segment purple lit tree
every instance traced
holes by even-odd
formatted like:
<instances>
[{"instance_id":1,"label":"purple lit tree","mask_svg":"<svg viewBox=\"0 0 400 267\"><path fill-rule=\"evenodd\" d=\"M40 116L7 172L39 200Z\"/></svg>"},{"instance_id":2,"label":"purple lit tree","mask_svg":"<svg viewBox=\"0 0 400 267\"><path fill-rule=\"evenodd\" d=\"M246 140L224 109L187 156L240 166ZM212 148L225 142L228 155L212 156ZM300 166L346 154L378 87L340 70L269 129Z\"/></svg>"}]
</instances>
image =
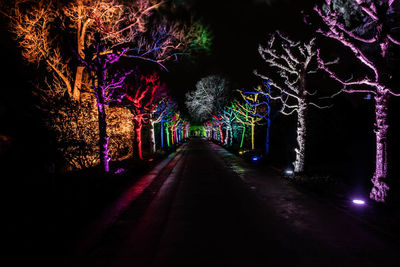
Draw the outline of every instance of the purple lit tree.
<instances>
[{"instance_id":1,"label":"purple lit tree","mask_svg":"<svg viewBox=\"0 0 400 267\"><path fill-rule=\"evenodd\" d=\"M350 77L350 79L343 78L340 74L328 67L318 54L319 64L329 75L343 86L343 91L349 93L366 93L374 96L375 106L376 161L375 172L372 178L373 187L370 194L370 198L378 202L384 202L386 198L389 187L385 181L388 175L387 140L388 125L387 121L388 113L388 101L391 96L400 96L400 92L396 93L393 89L394 85L393 81L395 68L391 62L391 48L400 45L399 33L395 38L395 33L400 24L400 5L398 0L360 0L350 1L345 4L340 1L326 0L324 5L313 7L325 25L324 29L318 29L317 32L329 38L336 40L353 53L355 58L365 70L366 74L359 78Z\"/></svg>"},{"instance_id":2,"label":"purple lit tree","mask_svg":"<svg viewBox=\"0 0 400 267\"><path fill-rule=\"evenodd\" d=\"M279 101L282 106L279 112L285 115L290 115L297 112L297 142L298 146L295 150L296 154L295 160L293 164L295 173L304 173L306 161L307 117L308 109L310 105L320 108L326 108L326 106L320 106L313 101L318 90L309 88L309 82L310 76L318 71L317 56L317 51L315 47L314 39L304 43L292 41L277 30L274 34L270 35L269 41L265 47L260 45L258 50L261 56L270 67L278 70L279 76L272 78L256 71L254 74L260 77L269 84L268 90L263 90L260 86L257 90L268 98Z\"/></svg>"},{"instance_id":3,"label":"purple lit tree","mask_svg":"<svg viewBox=\"0 0 400 267\"><path fill-rule=\"evenodd\" d=\"M85 58L80 57L77 53L78 58L86 68L90 71L89 74L92 84L91 89L96 98L96 102L98 111L99 140L100 158L100 166L105 172L109 172L109 163L110 159L109 154L109 137L107 133L107 124L106 120L107 116L105 108L107 106L114 102L120 102L123 95L122 89L126 78L132 71L125 72L111 71L111 67L118 62L127 50L127 48L118 50L116 49L111 53L104 54L106 47L101 39L100 34L96 35L94 44L84 49Z\"/></svg>"}]
</instances>

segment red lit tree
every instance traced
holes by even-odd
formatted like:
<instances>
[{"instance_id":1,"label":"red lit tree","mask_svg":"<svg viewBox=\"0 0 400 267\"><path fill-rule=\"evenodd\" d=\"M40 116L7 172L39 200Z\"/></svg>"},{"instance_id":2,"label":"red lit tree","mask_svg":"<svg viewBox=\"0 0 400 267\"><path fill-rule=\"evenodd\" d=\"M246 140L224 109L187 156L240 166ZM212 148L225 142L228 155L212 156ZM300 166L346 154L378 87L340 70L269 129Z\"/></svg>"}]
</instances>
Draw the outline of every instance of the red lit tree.
<instances>
[{"instance_id":1,"label":"red lit tree","mask_svg":"<svg viewBox=\"0 0 400 267\"><path fill-rule=\"evenodd\" d=\"M400 10L399 1L391 0L355 0L344 3L333 0L326 0L324 6L315 6L314 9L323 22L325 27L317 30L318 33L335 40L351 51L366 73L359 78L355 77L345 78L337 72L326 66L324 60L319 57L320 67L324 69L329 75L343 86L343 91L349 93L366 93L374 96L375 106L376 161L375 172L372 178L373 187L370 194L370 198L379 202L385 202L389 188L385 180L388 174L387 143L388 121L388 103L391 96L400 96L400 91L394 92L394 80L397 66L393 64L391 57L390 50L396 46L400 45L399 35L395 36L399 25Z\"/></svg>"},{"instance_id":2,"label":"red lit tree","mask_svg":"<svg viewBox=\"0 0 400 267\"><path fill-rule=\"evenodd\" d=\"M160 82L159 78L157 74L147 75L142 75L137 71L135 74L135 78L133 83L128 84L127 89L125 95L124 105L132 112L135 131L135 136L134 149L136 154L138 158L143 159L142 152L142 128L144 123L148 123L150 119L152 113L157 106L158 100L157 98L159 97L163 88Z\"/></svg>"},{"instance_id":3,"label":"red lit tree","mask_svg":"<svg viewBox=\"0 0 400 267\"><path fill-rule=\"evenodd\" d=\"M218 128L219 140L222 144L224 141L223 129L224 121L224 117L222 115L218 114L213 114L212 116L212 120Z\"/></svg>"}]
</instances>

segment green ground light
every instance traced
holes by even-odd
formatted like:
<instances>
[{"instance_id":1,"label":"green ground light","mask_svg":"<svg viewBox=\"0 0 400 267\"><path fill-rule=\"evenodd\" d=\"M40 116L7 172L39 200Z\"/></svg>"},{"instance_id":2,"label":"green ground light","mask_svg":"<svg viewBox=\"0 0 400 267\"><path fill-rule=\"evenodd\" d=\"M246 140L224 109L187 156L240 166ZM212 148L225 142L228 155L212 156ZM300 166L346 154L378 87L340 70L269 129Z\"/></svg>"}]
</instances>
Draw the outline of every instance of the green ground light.
<instances>
[{"instance_id":1,"label":"green ground light","mask_svg":"<svg viewBox=\"0 0 400 267\"><path fill-rule=\"evenodd\" d=\"M206 133L204 127L202 126L194 125L196 126L191 126L189 132L189 136L193 136L204 137L206 136Z\"/></svg>"}]
</instances>

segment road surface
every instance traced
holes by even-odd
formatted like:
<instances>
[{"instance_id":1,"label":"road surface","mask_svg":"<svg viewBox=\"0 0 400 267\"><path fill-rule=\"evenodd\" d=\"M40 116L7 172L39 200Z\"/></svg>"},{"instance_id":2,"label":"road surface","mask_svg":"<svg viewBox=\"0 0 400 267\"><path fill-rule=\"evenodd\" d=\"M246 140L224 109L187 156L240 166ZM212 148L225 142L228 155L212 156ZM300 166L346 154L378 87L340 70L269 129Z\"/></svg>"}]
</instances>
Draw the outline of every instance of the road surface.
<instances>
[{"instance_id":1,"label":"road surface","mask_svg":"<svg viewBox=\"0 0 400 267\"><path fill-rule=\"evenodd\" d=\"M239 159L213 143L200 139L192 139L172 157L139 184L134 185L120 201L124 203L111 206L111 214L107 223L102 222L108 227L97 227L96 238L92 238L80 256L69 262L69 266L94 266L98 267L147 266L334 266L400 266L396 245L378 232L372 230L345 212L335 209L331 205L300 192L284 182L273 172L257 173Z\"/></svg>"}]
</instances>

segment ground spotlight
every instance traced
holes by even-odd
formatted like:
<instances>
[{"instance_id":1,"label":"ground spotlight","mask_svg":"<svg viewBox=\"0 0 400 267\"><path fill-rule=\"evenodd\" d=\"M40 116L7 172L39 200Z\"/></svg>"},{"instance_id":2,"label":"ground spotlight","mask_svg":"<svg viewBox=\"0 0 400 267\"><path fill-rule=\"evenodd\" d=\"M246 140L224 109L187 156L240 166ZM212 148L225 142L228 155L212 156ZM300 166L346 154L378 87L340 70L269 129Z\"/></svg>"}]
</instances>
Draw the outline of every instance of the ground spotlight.
<instances>
[{"instance_id":1,"label":"ground spotlight","mask_svg":"<svg viewBox=\"0 0 400 267\"><path fill-rule=\"evenodd\" d=\"M363 200L359 199L353 199L352 202L353 204L361 206L366 204L367 203Z\"/></svg>"},{"instance_id":2,"label":"ground spotlight","mask_svg":"<svg viewBox=\"0 0 400 267\"><path fill-rule=\"evenodd\" d=\"M285 169L285 174L288 175L293 175L294 174L293 170L287 169L286 171Z\"/></svg>"},{"instance_id":3,"label":"ground spotlight","mask_svg":"<svg viewBox=\"0 0 400 267\"><path fill-rule=\"evenodd\" d=\"M256 162L260 159L258 158L260 157L254 156L250 159L254 162Z\"/></svg>"},{"instance_id":4,"label":"ground spotlight","mask_svg":"<svg viewBox=\"0 0 400 267\"><path fill-rule=\"evenodd\" d=\"M285 178L293 178L294 174L294 171L291 169L286 169L285 171L284 169L282 176Z\"/></svg>"}]
</instances>

